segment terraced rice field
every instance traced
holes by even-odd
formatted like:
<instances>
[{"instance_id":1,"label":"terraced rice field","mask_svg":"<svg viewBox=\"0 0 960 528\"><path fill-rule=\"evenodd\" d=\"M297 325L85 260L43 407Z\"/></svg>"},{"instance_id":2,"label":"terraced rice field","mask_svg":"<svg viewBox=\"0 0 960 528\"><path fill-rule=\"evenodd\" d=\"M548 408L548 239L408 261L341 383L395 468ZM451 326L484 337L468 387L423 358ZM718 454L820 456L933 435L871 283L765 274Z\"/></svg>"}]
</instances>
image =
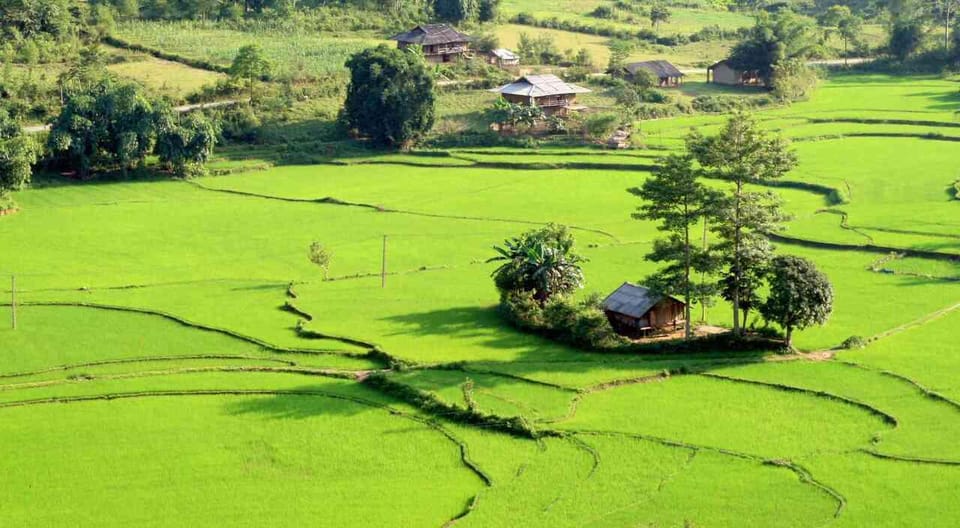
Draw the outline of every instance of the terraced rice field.
<instances>
[{"instance_id":1,"label":"terraced rice field","mask_svg":"<svg viewBox=\"0 0 960 528\"><path fill-rule=\"evenodd\" d=\"M809 102L761 113L765 125L793 136L801 165L777 188L794 217L778 249L810 257L829 275L836 289L836 311L827 326L800 332L796 343L810 355L705 353L696 355L601 355L582 352L505 327L495 310L489 247L531 226L551 221L571 224L588 259L586 292L606 292L653 269L642 259L656 233L652 225L629 218L638 202L624 190L642 183L659 156L678 146L693 124L708 130L723 120L713 116L643 123L654 149L642 151L472 149L348 158L310 166L268 166L249 173L184 181L67 183L52 177L15 196L21 212L0 219L0 273L17 276L18 329L0 329L0 520L3 526L335 525L340 526L953 526L960 523L960 448L960 391L955 333L960 316L960 284L954 255L960 254L960 204L944 191L958 176L957 83L940 79L869 76L831 79ZM321 240L335 252L328 282L305 258L312 240ZM835 347L854 334L870 342L863 350L837 351ZM706 312L710 324L727 324L727 308L717 305ZM379 275L385 235L388 249L385 288ZM12 315L7 302L0 306L0 321Z\"/></svg>"}]
</instances>

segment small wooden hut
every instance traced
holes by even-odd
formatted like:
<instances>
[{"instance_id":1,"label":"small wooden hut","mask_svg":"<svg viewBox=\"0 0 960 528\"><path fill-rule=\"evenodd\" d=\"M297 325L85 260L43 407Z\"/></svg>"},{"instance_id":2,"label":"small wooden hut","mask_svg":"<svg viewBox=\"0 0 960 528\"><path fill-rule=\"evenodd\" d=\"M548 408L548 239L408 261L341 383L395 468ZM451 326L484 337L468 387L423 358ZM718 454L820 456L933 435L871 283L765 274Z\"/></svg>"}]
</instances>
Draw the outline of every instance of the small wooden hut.
<instances>
[{"instance_id":1,"label":"small wooden hut","mask_svg":"<svg viewBox=\"0 0 960 528\"><path fill-rule=\"evenodd\" d=\"M748 71L736 69L728 60L722 60L708 67L707 72L707 82L710 83L734 86L763 86L763 81L757 71Z\"/></svg>"},{"instance_id":2,"label":"small wooden hut","mask_svg":"<svg viewBox=\"0 0 960 528\"><path fill-rule=\"evenodd\" d=\"M626 64L623 68L623 73L625 77L632 78L641 70L648 72L653 78L657 79L659 87L677 87L682 85L685 74L681 72L678 68L668 61L664 60L651 60Z\"/></svg>"},{"instance_id":3,"label":"small wooden hut","mask_svg":"<svg viewBox=\"0 0 960 528\"><path fill-rule=\"evenodd\" d=\"M520 57L513 51L503 48L499 48L489 51L487 54L488 62L493 65L503 68L511 68L519 66L520 62Z\"/></svg>"},{"instance_id":4,"label":"small wooden hut","mask_svg":"<svg viewBox=\"0 0 960 528\"><path fill-rule=\"evenodd\" d=\"M492 92L498 93L505 99L513 103L537 106L543 110L545 115L566 115L569 111L584 109L576 104L577 94L592 92L589 89L565 82L555 75L549 74L542 75L527 75L510 84L490 90Z\"/></svg>"},{"instance_id":5,"label":"small wooden hut","mask_svg":"<svg viewBox=\"0 0 960 528\"><path fill-rule=\"evenodd\" d=\"M604 300L603 308L614 329L618 334L629 337L642 337L658 331L675 330L685 323L685 303L671 296L659 295L644 287L625 282Z\"/></svg>"},{"instance_id":6,"label":"small wooden hut","mask_svg":"<svg viewBox=\"0 0 960 528\"><path fill-rule=\"evenodd\" d=\"M411 46L420 47L426 60L432 63L442 63L453 62L461 57L469 54L469 44L471 37L456 30L445 24L426 24L420 25L409 31L394 36L389 39L398 41L398 48L405 49Z\"/></svg>"}]
</instances>

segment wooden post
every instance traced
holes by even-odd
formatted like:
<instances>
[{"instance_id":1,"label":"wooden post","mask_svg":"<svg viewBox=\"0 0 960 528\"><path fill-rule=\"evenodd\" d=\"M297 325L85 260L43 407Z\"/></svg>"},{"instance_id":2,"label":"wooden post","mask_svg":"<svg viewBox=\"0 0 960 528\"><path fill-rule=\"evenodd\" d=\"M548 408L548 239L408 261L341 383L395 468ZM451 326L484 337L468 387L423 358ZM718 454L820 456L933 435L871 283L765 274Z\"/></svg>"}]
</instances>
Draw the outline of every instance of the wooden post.
<instances>
[{"instance_id":1,"label":"wooden post","mask_svg":"<svg viewBox=\"0 0 960 528\"><path fill-rule=\"evenodd\" d=\"M382 254L381 280L381 287L385 289L386 279L387 255L387 235L383 235Z\"/></svg>"},{"instance_id":2,"label":"wooden post","mask_svg":"<svg viewBox=\"0 0 960 528\"><path fill-rule=\"evenodd\" d=\"M16 282L15 275L11 275L11 315L12 329L15 330L17 329L16 298Z\"/></svg>"}]
</instances>

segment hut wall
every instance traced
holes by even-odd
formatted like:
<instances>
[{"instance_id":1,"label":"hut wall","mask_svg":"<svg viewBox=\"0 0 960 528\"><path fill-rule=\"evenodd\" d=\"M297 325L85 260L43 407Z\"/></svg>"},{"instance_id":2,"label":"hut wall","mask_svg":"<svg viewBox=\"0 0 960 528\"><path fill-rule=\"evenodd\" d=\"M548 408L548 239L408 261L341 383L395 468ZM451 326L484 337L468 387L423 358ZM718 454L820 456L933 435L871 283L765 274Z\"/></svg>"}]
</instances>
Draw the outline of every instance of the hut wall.
<instances>
[{"instance_id":1,"label":"hut wall","mask_svg":"<svg viewBox=\"0 0 960 528\"><path fill-rule=\"evenodd\" d=\"M727 85L737 85L741 84L741 73L733 69L725 64L721 64L712 70L713 83Z\"/></svg>"}]
</instances>

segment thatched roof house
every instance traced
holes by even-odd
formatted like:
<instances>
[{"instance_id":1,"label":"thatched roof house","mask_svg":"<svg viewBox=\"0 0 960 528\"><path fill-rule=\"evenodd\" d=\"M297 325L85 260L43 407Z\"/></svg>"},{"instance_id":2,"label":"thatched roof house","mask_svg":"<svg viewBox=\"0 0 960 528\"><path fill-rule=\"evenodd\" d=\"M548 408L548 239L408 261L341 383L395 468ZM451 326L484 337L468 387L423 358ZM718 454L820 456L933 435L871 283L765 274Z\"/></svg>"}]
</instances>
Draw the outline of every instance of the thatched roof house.
<instances>
[{"instance_id":1,"label":"thatched roof house","mask_svg":"<svg viewBox=\"0 0 960 528\"><path fill-rule=\"evenodd\" d=\"M460 32L445 24L427 24L419 25L411 30L389 38L398 42L398 46L401 50L411 46L417 46L421 48L425 58L429 61L437 63L446 62L451 62L467 53L469 49L470 36Z\"/></svg>"},{"instance_id":2,"label":"thatched roof house","mask_svg":"<svg viewBox=\"0 0 960 528\"><path fill-rule=\"evenodd\" d=\"M645 287L625 282L603 301L603 308L613 327L619 334L632 337L641 336L657 330L675 329L684 323L685 303L671 296L657 294Z\"/></svg>"},{"instance_id":3,"label":"thatched roof house","mask_svg":"<svg viewBox=\"0 0 960 528\"><path fill-rule=\"evenodd\" d=\"M510 102L541 107L546 115L551 115L583 108L575 105L577 94L591 92L591 90L564 81L555 75L549 74L542 75L527 75L512 83L490 90L492 92L498 93Z\"/></svg>"},{"instance_id":4,"label":"thatched roof house","mask_svg":"<svg viewBox=\"0 0 960 528\"><path fill-rule=\"evenodd\" d=\"M651 60L626 64L623 68L625 75L629 77L636 75L638 71L644 70L657 79L660 87L679 86L682 82L685 75L669 61L663 60Z\"/></svg>"}]
</instances>

